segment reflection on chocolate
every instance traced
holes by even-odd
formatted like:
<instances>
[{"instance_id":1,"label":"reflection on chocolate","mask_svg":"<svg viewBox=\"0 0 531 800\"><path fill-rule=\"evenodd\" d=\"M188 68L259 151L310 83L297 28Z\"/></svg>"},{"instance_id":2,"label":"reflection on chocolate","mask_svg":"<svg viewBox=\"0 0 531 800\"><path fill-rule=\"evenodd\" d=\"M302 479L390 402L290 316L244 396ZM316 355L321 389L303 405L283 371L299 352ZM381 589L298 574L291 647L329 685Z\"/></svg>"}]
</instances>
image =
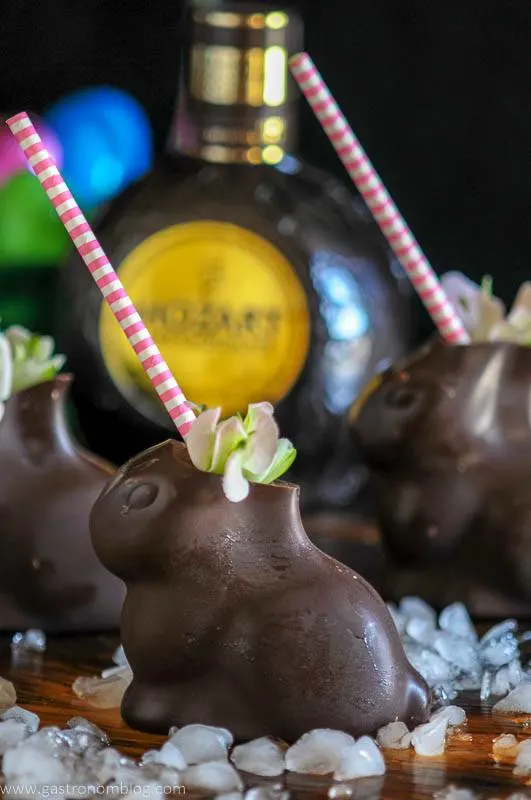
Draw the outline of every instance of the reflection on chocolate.
<instances>
[{"instance_id":1,"label":"reflection on chocolate","mask_svg":"<svg viewBox=\"0 0 531 800\"><path fill-rule=\"evenodd\" d=\"M390 595L406 592L420 593L436 606L462 599L477 614L518 613L531 602L531 402L531 348L505 343L484 343L468 346L446 346L438 340L387 372L380 384L361 409L354 427L367 463L378 473L380 482L379 521L383 538L393 559L386 578Z\"/></svg>"},{"instance_id":2,"label":"reflection on chocolate","mask_svg":"<svg viewBox=\"0 0 531 800\"><path fill-rule=\"evenodd\" d=\"M114 472L110 465L82 451L73 441L66 423L64 406L71 379L67 374L17 393L7 402L0 429L0 630L11 630L32 627L43 628L46 632L114 629L118 627L124 592L123 584L102 567L94 553L90 539L88 521L91 507Z\"/></svg>"},{"instance_id":3,"label":"reflection on chocolate","mask_svg":"<svg viewBox=\"0 0 531 800\"><path fill-rule=\"evenodd\" d=\"M191 464L184 446L170 440L143 453L126 463L96 503L91 516L92 541L103 564L127 583L127 593L122 620L122 641L135 677L122 702L122 715L131 726L166 733L171 724L204 723L228 727L239 740L270 734L291 741L314 727L332 727L360 735L398 718L412 725L427 718L428 688L407 662L394 625L381 599L362 578L315 548L307 538L299 516L299 489L292 484L252 485L249 497L238 505L225 499L218 476L197 471Z\"/></svg>"}]
</instances>

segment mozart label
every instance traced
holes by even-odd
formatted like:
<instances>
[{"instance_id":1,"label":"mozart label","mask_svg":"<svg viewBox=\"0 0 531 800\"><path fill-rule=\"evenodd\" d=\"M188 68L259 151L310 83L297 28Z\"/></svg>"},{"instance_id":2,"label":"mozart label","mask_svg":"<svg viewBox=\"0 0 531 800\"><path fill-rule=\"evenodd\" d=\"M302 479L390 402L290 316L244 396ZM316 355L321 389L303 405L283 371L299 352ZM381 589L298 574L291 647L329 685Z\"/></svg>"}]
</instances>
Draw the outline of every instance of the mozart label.
<instances>
[{"instance_id":1,"label":"mozart label","mask_svg":"<svg viewBox=\"0 0 531 800\"><path fill-rule=\"evenodd\" d=\"M310 345L310 317L304 288L289 261L267 240L241 227L223 222L200 221L178 225L156 233L131 252L117 269L123 284L187 398L196 403L222 407L224 416L245 410L249 403L267 400L275 404L288 394L304 367ZM136 356L107 306L103 304L100 317L100 339L103 359L115 384L123 395L142 413L154 421L163 422L165 413Z\"/></svg>"}]
</instances>

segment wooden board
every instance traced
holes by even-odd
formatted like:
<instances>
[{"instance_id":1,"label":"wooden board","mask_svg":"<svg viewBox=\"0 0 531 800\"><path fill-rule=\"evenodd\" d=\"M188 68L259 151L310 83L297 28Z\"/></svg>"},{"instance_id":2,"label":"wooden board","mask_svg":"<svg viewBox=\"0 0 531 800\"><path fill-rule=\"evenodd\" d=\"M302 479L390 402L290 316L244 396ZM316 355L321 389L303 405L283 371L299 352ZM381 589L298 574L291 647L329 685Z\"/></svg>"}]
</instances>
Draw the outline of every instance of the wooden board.
<instances>
[{"instance_id":1,"label":"wooden board","mask_svg":"<svg viewBox=\"0 0 531 800\"><path fill-rule=\"evenodd\" d=\"M354 798L369 800L388 800L432 798L434 793L452 784L475 791L483 799L505 798L518 791L525 797L531 797L531 779L514 777L512 765L495 763L492 757L492 740L501 733L514 733L519 739L531 737L531 717L511 718L492 714L488 708L481 708L477 694L461 697L458 703L465 707L469 716L467 725L452 737L444 757L420 758L411 751L386 751L387 773L385 777L360 780L351 783ZM85 716L108 732L115 747L132 756L138 756L144 751L162 743L163 738L133 731L122 722L118 711L92 709L71 692L71 684L77 675L92 675L111 665L111 655L118 642L114 637L95 636L90 637L59 637L50 639L46 653L25 663L12 663L8 638L0 639L0 675L13 681L17 690L19 704L37 713L43 724L64 726L69 718L75 715ZM286 774L284 781L296 798L326 797L330 781ZM265 782L249 777L248 786Z\"/></svg>"}]
</instances>

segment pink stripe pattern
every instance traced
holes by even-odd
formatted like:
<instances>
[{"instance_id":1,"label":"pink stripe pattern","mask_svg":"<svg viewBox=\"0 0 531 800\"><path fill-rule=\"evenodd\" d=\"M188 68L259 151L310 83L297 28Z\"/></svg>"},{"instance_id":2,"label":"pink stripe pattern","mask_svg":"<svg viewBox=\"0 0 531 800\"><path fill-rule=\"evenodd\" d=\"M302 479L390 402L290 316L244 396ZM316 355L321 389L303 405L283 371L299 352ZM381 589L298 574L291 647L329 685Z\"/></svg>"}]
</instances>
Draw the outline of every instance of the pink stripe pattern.
<instances>
[{"instance_id":1,"label":"pink stripe pattern","mask_svg":"<svg viewBox=\"0 0 531 800\"><path fill-rule=\"evenodd\" d=\"M449 300L437 276L390 196L308 54L300 52L290 60L291 72L355 185L365 201L371 213L428 311L444 340L450 344L467 344L470 340L461 320Z\"/></svg>"},{"instance_id":2,"label":"pink stripe pattern","mask_svg":"<svg viewBox=\"0 0 531 800\"><path fill-rule=\"evenodd\" d=\"M182 437L186 438L195 418L194 414L146 327L78 205L66 185L54 161L44 147L27 114L23 111L7 120L7 124L28 160L104 298L138 357L148 377Z\"/></svg>"}]
</instances>

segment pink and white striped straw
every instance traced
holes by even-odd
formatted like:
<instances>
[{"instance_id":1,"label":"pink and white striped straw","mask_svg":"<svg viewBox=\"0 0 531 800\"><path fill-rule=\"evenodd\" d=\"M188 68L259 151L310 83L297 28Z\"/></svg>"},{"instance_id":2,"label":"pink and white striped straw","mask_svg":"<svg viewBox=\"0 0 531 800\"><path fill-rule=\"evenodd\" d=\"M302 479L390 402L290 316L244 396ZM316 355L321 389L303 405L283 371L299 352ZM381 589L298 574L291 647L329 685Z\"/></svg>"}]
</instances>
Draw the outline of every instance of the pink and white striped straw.
<instances>
[{"instance_id":1,"label":"pink and white striped straw","mask_svg":"<svg viewBox=\"0 0 531 800\"><path fill-rule=\"evenodd\" d=\"M444 340L452 344L467 344L470 340L461 320L448 298L437 276L397 208L327 87L309 55L305 53L300 53L290 58L290 68L295 79L351 178L364 200L433 320Z\"/></svg>"},{"instance_id":2,"label":"pink and white striped straw","mask_svg":"<svg viewBox=\"0 0 531 800\"><path fill-rule=\"evenodd\" d=\"M53 159L43 145L40 138L26 113L22 112L6 120L7 124L29 162L102 294L138 357L148 377L182 437L186 437L193 423L195 416L151 336L84 216L65 183Z\"/></svg>"}]
</instances>

